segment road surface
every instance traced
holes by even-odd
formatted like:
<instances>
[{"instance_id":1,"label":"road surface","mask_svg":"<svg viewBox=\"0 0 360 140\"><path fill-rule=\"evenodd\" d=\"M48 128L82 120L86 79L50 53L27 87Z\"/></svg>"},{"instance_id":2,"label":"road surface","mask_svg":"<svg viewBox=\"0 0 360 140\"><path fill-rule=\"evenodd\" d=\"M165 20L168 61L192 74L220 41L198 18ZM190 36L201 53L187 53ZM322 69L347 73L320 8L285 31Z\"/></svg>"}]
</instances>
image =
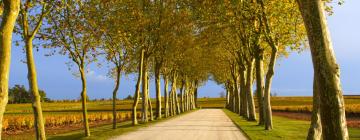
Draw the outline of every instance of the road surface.
<instances>
[{"instance_id":1,"label":"road surface","mask_svg":"<svg viewBox=\"0 0 360 140\"><path fill-rule=\"evenodd\" d=\"M132 132L126 133L122 135L112 138L112 140L248 140L244 135L230 119L221 109L202 109L169 120L155 124L145 128L142 128L136 131Z\"/></svg>"}]
</instances>

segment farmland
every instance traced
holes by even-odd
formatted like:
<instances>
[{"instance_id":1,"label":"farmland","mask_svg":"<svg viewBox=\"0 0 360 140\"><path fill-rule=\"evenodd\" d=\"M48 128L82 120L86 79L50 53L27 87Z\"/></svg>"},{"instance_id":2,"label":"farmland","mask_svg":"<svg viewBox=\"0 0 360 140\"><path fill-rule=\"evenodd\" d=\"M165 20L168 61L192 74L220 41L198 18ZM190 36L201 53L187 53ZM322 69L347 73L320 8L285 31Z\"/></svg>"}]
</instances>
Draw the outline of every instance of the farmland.
<instances>
[{"instance_id":1,"label":"farmland","mask_svg":"<svg viewBox=\"0 0 360 140\"><path fill-rule=\"evenodd\" d=\"M49 129L49 134L53 135L81 129L82 116L81 115L81 102L53 102L51 103L43 103L43 107L45 123L46 128ZM6 109L3 124L3 131L6 134L4 138L10 138L16 135L26 135L32 133L33 125L33 117L31 104L9 104ZM312 101L312 97L272 97L272 110L278 112L294 112L307 113L311 112ZM92 101L88 102L88 107L90 125L94 127L103 125L110 124L112 119L112 101ZM118 111L117 116L119 122L130 120L131 116L130 110L133 102L132 100L117 100L117 109ZM199 108L224 108L226 101L224 98L199 98L197 102ZM356 117L360 112L360 96L345 96L346 108L347 114L353 114L352 117ZM285 114L280 114L282 116L289 117L289 113ZM68 128L70 127L73 129L63 130L60 128ZM155 100L152 100L152 103L155 107ZM137 116L141 117L140 112ZM275 112L274 115L280 115ZM141 109L141 107L137 109Z\"/></svg>"},{"instance_id":2,"label":"farmland","mask_svg":"<svg viewBox=\"0 0 360 140\"><path fill-rule=\"evenodd\" d=\"M267 140L280 140L278 139L287 140L302 140L306 139L307 135L307 130L309 129L310 121L299 120L289 119L290 118L275 115L273 118L275 130L274 128L272 131L264 131L263 126L259 126L256 122L250 122L245 120L244 118L240 117L236 114L228 110L224 109L224 111L234 122L236 124L253 140L263 140L265 136ZM359 128L355 128L349 127L349 136L351 140L359 140L360 138L360 130Z\"/></svg>"}]
</instances>

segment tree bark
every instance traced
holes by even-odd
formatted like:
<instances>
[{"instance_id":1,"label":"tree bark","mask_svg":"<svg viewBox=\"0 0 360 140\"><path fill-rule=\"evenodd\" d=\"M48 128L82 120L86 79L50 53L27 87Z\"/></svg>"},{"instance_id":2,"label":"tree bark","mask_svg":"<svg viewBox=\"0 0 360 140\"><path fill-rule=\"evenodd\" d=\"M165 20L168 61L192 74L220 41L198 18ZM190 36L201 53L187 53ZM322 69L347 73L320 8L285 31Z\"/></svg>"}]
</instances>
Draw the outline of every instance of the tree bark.
<instances>
[{"instance_id":1,"label":"tree bark","mask_svg":"<svg viewBox=\"0 0 360 140\"><path fill-rule=\"evenodd\" d=\"M185 81L187 80L185 80L181 82L180 93L181 98L180 99L181 108L181 112L185 112L185 108L183 107L185 107L184 96L184 92L186 92L185 82L186 83Z\"/></svg>"},{"instance_id":2,"label":"tree bark","mask_svg":"<svg viewBox=\"0 0 360 140\"><path fill-rule=\"evenodd\" d=\"M234 111L233 108L234 106L233 101L234 97L233 96L232 83L230 82L229 81L227 87L228 85L229 94L229 107L228 105L229 109L229 110Z\"/></svg>"},{"instance_id":3,"label":"tree bark","mask_svg":"<svg viewBox=\"0 0 360 140\"><path fill-rule=\"evenodd\" d=\"M165 117L166 119L169 115L169 100L168 85L168 79L166 75L163 75L164 83L164 91L165 105L165 109L164 107L165 111Z\"/></svg>"},{"instance_id":4,"label":"tree bark","mask_svg":"<svg viewBox=\"0 0 360 140\"><path fill-rule=\"evenodd\" d=\"M239 82L238 78L239 80L237 73L236 74L236 70L235 67L232 73L233 83L233 88L234 98L235 96L234 100L235 108L234 106L235 113L240 114L240 94L238 86L238 80Z\"/></svg>"},{"instance_id":5,"label":"tree bark","mask_svg":"<svg viewBox=\"0 0 360 140\"><path fill-rule=\"evenodd\" d=\"M235 112L235 100L236 96L235 96L233 87L234 85L231 81L229 84L230 96L231 94L230 98L231 96L230 100L231 104L230 103L231 108L230 106L232 112Z\"/></svg>"},{"instance_id":6,"label":"tree bark","mask_svg":"<svg viewBox=\"0 0 360 140\"><path fill-rule=\"evenodd\" d=\"M248 120L251 121L255 121L256 119L255 107L253 95L252 91L253 77L253 73L254 59L252 59L248 62L247 67L248 65L247 72L246 77L247 75L246 84L246 95L248 106L249 115Z\"/></svg>"},{"instance_id":7,"label":"tree bark","mask_svg":"<svg viewBox=\"0 0 360 140\"><path fill-rule=\"evenodd\" d=\"M229 86L229 82L227 82L226 84L225 82L226 94L226 108L229 109L230 99L230 94L228 84Z\"/></svg>"},{"instance_id":8,"label":"tree bark","mask_svg":"<svg viewBox=\"0 0 360 140\"><path fill-rule=\"evenodd\" d=\"M155 64L155 76L156 92L156 119L160 119L162 118L162 114L161 110L162 112L161 99L161 90L160 75L160 64Z\"/></svg>"},{"instance_id":9,"label":"tree bark","mask_svg":"<svg viewBox=\"0 0 360 140\"><path fill-rule=\"evenodd\" d=\"M316 80L315 76L314 75L313 90L313 106L312 113L311 122L307 137L307 140L321 140L322 133L322 129L320 117L320 104L319 91Z\"/></svg>"},{"instance_id":10,"label":"tree bark","mask_svg":"<svg viewBox=\"0 0 360 140\"><path fill-rule=\"evenodd\" d=\"M191 108L193 111L196 107L195 102L194 92L193 90L195 87L195 83L194 81L194 86L191 91L191 97L192 101L191 99L192 104Z\"/></svg>"},{"instance_id":11,"label":"tree bark","mask_svg":"<svg viewBox=\"0 0 360 140\"><path fill-rule=\"evenodd\" d=\"M8 100L8 86L10 67L11 57L11 53L12 35L16 20L19 12L20 7L20 0L2 0L3 4L3 12L1 24L0 29L0 83L0 133L2 129L3 116ZM1 132L0 134L0 140L1 138Z\"/></svg>"},{"instance_id":12,"label":"tree bark","mask_svg":"<svg viewBox=\"0 0 360 140\"><path fill-rule=\"evenodd\" d=\"M87 101L87 90L86 77L84 67L84 65L82 61L81 66L79 66L80 76L81 74L82 88L81 96L82 104L83 121L83 123L85 131L85 136L90 136L90 132L88 120L87 107L86 103Z\"/></svg>"},{"instance_id":13,"label":"tree bark","mask_svg":"<svg viewBox=\"0 0 360 140\"><path fill-rule=\"evenodd\" d=\"M255 49L256 49L255 53L256 53L255 61L256 65L255 64L256 70L256 91L258 103L259 119L259 125L264 125L264 110L263 103L264 89L263 72L263 51L264 50L260 49L260 46L256 46Z\"/></svg>"},{"instance_id":14,"label":"tree bark","mask_svg":"<svg viewBox=\"0 0 360 140\"><path fill-rule=\"evenodd\" d=\"M121 73L121 67L120 69L117 65L116 68L116 74L115 87L113 91L113 129L116 129L117 118L115 117L117 116L116 113L117 115L116 111L116 107L117 93L120 85Z\"/></svg>"},{"instance_id":15,"label":"tree bark","mask_svg":"<svg viewBox=\"0 0 360 140\"><path fill-rule=\"evenodd\" d=\"M184 105L185 111L189 111L188 102L189 104L189 96L188 96L191 89L190 89L189 85L187 85L186 90L184 92Z\"/></svg>"},{"instance_id":16,"label":"tree bark","mask_svg":"<svg viewBox=\"0 0 360 140\"><path fill-rule=\"evenodd\" d=\"M195 101L194 105L195 103L195 108L198 108L197 100L198 96L198 80L195 80L194 91L194 103Z\"/></svg>"},{"instance_id":17,"label":"tree bark","mask_svg":"<svg viewBox=\"0 0 360 140\"><path fill-rule=\"evenodd\" d=\"M42 116L41 98L39 92L37 78L36 68L34 59L33 54L33 50L32 37L27 39L26 39L25 43L26 51L26 56L28 71L28 78L30 90L32 98L33 101L32 106L34 113L34 122L36 138L39 139L44 140L46 139L44 123L43 114Z\"/></svg>"},{"instance_id":18,"label":"tree bark","mask_svg":"<svg viewBox=\"0 0 360 140\"><path fill-rule=\"evenodd\" d=\"M171 93L170 91L171 97L171 113L173 117L176 113L176 96L175 98L176 94L176 84L177 78L176 73L173 73L172 76L172 80Z\"/></svg>"},{"instance_id":19,"label":"tree bark","mask_svg":"<svg viewBox=\"0 0 360 140\"><path fill-rule=\"evenodd\" d=\"M142 119L144 120L141 120L145 123L149 122L148 121L148 108L149 110L148 103L148 90L147 92L148 84L147 79L148 75L147 68L147 61L144 57L143 67L143 71L142 84L142 95L143 93L142 100L143 102L142 107L142 111L143 115Z\"/></svg>"},{"instance_id":20,"label":"tree bark","mask_svg":"<svg viewBox=\"0 0 360 140\"><path fill-rule=\"evenodd\" d=\"M179 100L178 95L176 91L176 89L175 87L174 94L175 98L176 108L177 114L180 114L181 113L180 108Z\"/></svg>"},{"instance_id":21,"label":"tree bark","mask_svg":"<svg viewBox=\"0 0 360 140\"><path fill-rule=\"evenodd\" d=\"M246 94L246 86L245 73L245 69L239 69L240 85L240 97L241 101L240 99L241 104L240 109L241 107L240 111L240 115L244 117L246 119L248 119L248 110Z\"/></svg>"},{"instance_id":22,"label":"tree bark","mask_svg":"<svg viewBox=\"0 0 360 140\"><path fill-rule=\"evenodd\" d=\"M143 76L143 67L144 53L144 49L141 50L140 63L138 67L138 77L136 87L134 98L134 101L132 111L132 123L133 125L137 125L138 124L137 117L137 106L139 102L140 94L140 92L141 80ZM143 113L142 115L144 115Z\"/></svg>"},{"instance_id":23,"label":"tree bark","mask_svg":"<svg viewBox=\"0 0 360 140\"><path fill-rule=\"evenodd\" d=\"M188 90L187 97L187 111L191 110L191 94Z\"/></svg>"},{"instance_id":24,"label":"tree bark","mask_svg":"<svg viewBox=\"0 0 360 140\"><path fill-rule=\"evenodd\" d=\"M272 113L270 101L271 97L271 88L272 80L274 73L275 65L277 54L277 48L273 43L272 49L270 61L268 68L268 70L266 76L265 86L264 99L264 108L265 126L265 130L270 130L273 128L272 121Z\"/></svg>"},{"instance_id":25,"label":"tree bark","mask_svg":"<svg viewBox=\"0 0 360 140\"><path fill-rule=\"evenodd\" d=\"M173 97L172 84L173 84L171 81L171 89L169 95L169 100L170 106L169 110L170 116L171 116L175 115L173 114L174 110L173 105L174 101L173 103Z\"/></svg>"},{"instance_id":26,"label":"tree bark","mask_svg":"<svg viewBox=\"0 0 360 140\"><path fill-rule=\"evenodd\" d=\"M146 91L147 89L148 103L149 108L150 120L153 121L154 121L153 109L152 106L151 97L149 91L149 86L147 86L147 87ZM149 85L149 84L150 79L148 75L147 80L147 85Z\"/></svg>"},{"instance_id":27,"label":"tree bark","mask_svg":"<svg viewBox=\"0 0 360 140\"><path fill-rule=\"evenodd\" d=\"M327 27L326 18L324 8L324 4L322 0L297 0L306 28L311 52L314 70L314 73L316 77L316 83L318 87L319 91L320 105L320 112L322 128L322 135L323 139L345 140L349 139L347 127L346 125L345 108L342 91L340 84L340 69L336 61L335 55L333 49L330 34Z\"/></svg>"}]
</instances>

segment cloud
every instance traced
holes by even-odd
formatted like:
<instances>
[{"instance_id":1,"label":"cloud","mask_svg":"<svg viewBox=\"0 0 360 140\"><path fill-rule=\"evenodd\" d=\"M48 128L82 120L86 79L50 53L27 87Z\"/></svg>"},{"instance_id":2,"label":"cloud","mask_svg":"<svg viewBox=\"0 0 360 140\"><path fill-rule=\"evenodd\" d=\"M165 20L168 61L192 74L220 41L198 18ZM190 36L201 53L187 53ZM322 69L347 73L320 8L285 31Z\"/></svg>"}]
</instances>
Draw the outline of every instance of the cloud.
<instances>
[{"instance_id":1,"label":"cloud","mask_svg":"<svg viewBox=\"0 0 360 140\"><path fill-rule=\"evenodd\" d=\"M108 77L104 76L106 75L98 74L94 71L90 69L88 69L86 74L89 80L96 81L104 81L108 80Z\"/></svg>"}]
</instances>

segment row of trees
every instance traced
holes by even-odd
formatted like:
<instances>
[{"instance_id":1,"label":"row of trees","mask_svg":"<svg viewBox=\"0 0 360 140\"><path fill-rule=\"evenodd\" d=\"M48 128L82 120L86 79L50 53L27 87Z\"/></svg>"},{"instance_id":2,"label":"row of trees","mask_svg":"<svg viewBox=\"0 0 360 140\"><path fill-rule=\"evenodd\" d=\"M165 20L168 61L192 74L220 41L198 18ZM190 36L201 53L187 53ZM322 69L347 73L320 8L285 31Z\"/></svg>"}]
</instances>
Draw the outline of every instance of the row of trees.
<instances>
[{"instance_id":1,"label":"row of trees","mask_svg":"<svg viewBox=\"0 0 360 140\"><path fill-rule=\"evenodd\" d=\"M253 0L192 1L182 0L173 1L155 0L151 1L115 0L61 0L38 1L2 0L3 6L0 40L1 49L0 54L0 100L0 123L8 100L8 80L13 28L22 37L28 68L29 85L32 96L36 135L37 139L46 139L39 92L37 82L35 63L33 56L33 40L41 40L36 45L68 57L70 61L69 66L77 69L82 85L81 97L85 135L90 136L86 103L87 95L87 66L92 63L96 63L103 57L111 66L109 73L114 78L113 103L113 128L116 129L116 99L122 74L138 74L135 88L132 120L134 125L138 124L137 109L141 101L142 116L141 121L145 123L152 120L175 115L196 108L197 88L210 77L226 88L227 92L227 107L250 121L256 120L268 130L273 129L270 99L271 83L277 58L286 56L291 51L299 51L304 44L309 43L314 65L314 107L312 123L309 133L309 139L344 139L348 139L343 102L339 79L339 70L336 63L326 25L324 2L320 0L277 1ZM149 83L151 78L155 78L156 94L156 111L154 115L149 96ZM256 90L257 102L256 104L251 89L256 82ZM162 91L163 91L165 106L161 107ZM255 103L258 107L259 117L256 117ZM161 80L165 82L161 90ZM21 15L17 18L19 11Z\"/></svg>"},{"instance_id":2,"label":"row of trees","mask_svg":"<svg viewBox=\"0 0 360 140\"><path fill-rule=\"evenodd\" d=\"M285 57L292 51L300 51L307 48L309 42L314 68L314 99L313 112L311 124L308 134L308 139L348 139L348 135L344 110L345 110L339 78L339 67L336 63L326 23L326 9L330 12L331 7L327 6L327 1L302 0L294 1L281 0L279 1L250 0L246 1L221 1L201 2L202 8L198 8L201 13L199 22L203 23L204 35L209 40L209 44L214 45L213 51L222 53L214 53L219 61L214 64L217 69L211 72L217 82L224 85L227 92L227 108L245 118L249 121L256 121L255 104L257 104L259 114L258 119L259 125L264 125L265 130L269 130L273 129L271 105L270 100L271 83L274 74L277 57ZM254 102L252 88L254 83L256 83L256 91L257 103Z\"/></svg>"},{"instance_id":3,"label":"row of trees","mask_svg":"<svg viewBox=\"0 0 360 140\"><path fill-rule=\"evenodd\" d=\"M107 60L112 67L109 72L114 79L113 104L113 112L114 116L113 127L116 128L116 98L122 74L138 73L138 80L136 87L134 103L133 124L137 124L137 107L142 95L142 122L175 115L195 108L195 100L198 85L207 79L207 73L195 72L195 65L190 57L202 50L193 47L194 41L192 34L194 30L190 10L186 8L182 9L176 9L181 5L185 6L183 2L143 1L102 1L98 0L86 1L71 0L65 1L53 1L4 1L4 13L3 24L10 9L11 14L20 12L17 22L13 21L12 28L6 27L12 33L14 27L16 33L22 37L28 68L28 75L30 91L32 95L35 123L36 139L46 139L38 88L35 61L33 57L33 40L40 40L36 47L42 47L69 57L72 63L68 63L70 67L77 69L82 83L81 97L85 135L90 136L86 103L87 99L86 71L89 64L96 63L101 56ZM148 86L151 77L155 77L156 87L156 114L154 115L149 96ZM165 84L164 92L165 96L165 115L162 114L160 81L161 76ZM9 52L1 53L10 57ZM10 49L11 43L11 37L8 41ZM6 4L13 4L10 8ZM180 94L177 90L181 87ZM5 108L6 102L2 102ZM16 14L12 18L16 19ZM170 90L168 84L171 83Z\"/></svg>"}]
</instances>

